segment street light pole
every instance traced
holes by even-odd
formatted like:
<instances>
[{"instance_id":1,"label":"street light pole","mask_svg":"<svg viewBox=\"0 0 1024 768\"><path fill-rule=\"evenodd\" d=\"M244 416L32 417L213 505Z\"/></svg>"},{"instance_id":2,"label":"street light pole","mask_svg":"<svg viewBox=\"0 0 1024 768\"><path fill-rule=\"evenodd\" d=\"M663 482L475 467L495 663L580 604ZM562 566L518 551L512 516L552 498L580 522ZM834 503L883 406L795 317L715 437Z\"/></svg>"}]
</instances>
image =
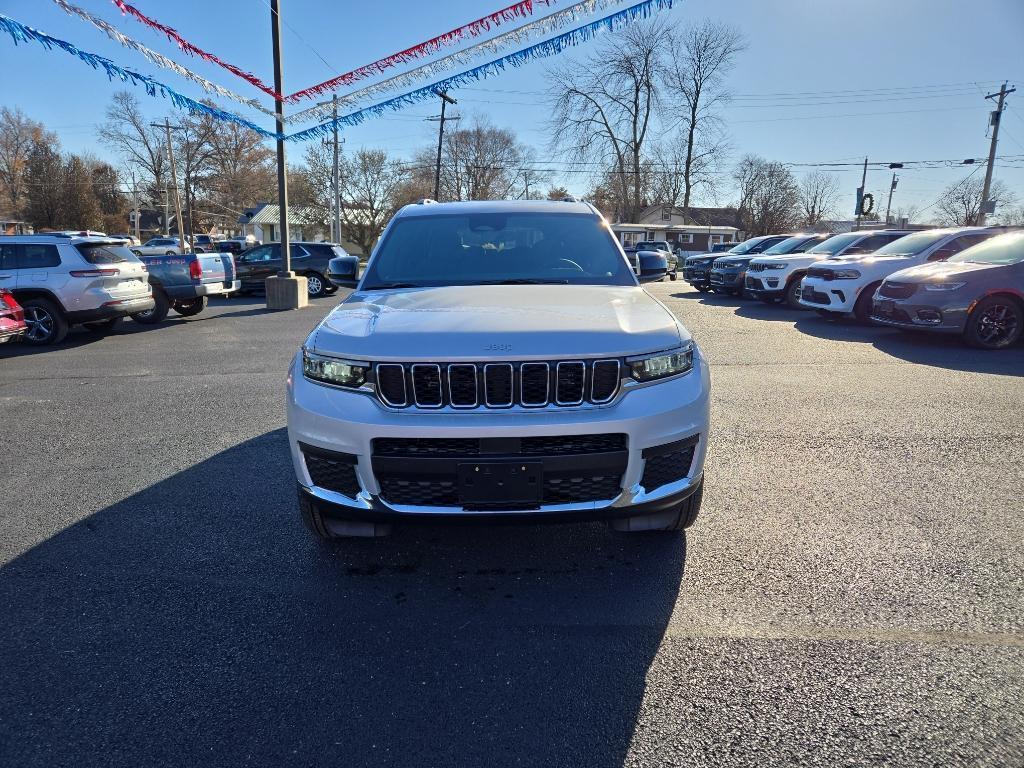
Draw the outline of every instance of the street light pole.
<instances>
[{"instance_id":1,"label":"street light pole","mask_svg":"<svg viewBox=\"0 0 1024 768\"><path fill-rule=\"evenodd\" d=\"M859 230L863 213L863 202L866 184L866 175L868 163L868 158L865 157L862 176L862 184L858 191L857 200L856 223L856 229Z\"/></svg>"}]
</instances>

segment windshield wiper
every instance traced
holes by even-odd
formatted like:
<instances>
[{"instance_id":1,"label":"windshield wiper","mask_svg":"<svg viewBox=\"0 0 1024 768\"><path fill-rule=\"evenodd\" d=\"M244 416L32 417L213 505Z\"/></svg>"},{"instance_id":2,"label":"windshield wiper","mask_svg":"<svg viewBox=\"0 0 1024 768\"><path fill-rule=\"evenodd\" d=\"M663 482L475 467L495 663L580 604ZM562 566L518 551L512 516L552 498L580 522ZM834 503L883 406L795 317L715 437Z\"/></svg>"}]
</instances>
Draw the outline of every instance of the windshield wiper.
<instances>
[{"instance_id":1,"label":"windshield wiper","mask_svg":"<svg viewBox=\"0 0 1024 768\"><path fill-rule=\"evenodd\" d=\"M553 284L567 284L570 282L566 279L545 279L523 278L508 278L510 279L479 281L478 285L530 285Z\"/></svg>"}]
</instances>

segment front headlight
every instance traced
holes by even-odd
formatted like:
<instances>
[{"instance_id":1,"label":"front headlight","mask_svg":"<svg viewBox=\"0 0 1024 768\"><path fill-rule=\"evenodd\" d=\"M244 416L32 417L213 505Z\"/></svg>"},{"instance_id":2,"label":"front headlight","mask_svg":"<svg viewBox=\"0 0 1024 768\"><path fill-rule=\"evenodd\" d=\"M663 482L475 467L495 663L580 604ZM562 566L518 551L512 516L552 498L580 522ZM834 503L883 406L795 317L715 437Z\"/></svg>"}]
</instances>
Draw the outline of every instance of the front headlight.
<instances>
[{"instance_id":1,"label":"front headlight","mask_svg":"<svg viewBox=\"0 0 1024 768\"><path fill-rule=\"evenodd\" d=\"M789 266L788 263L770 263L765 265L765 269L772 270L779 270L787 268Z\"/></svg>"},{"instance_id":2,"label":"front headlight","mask_svg":"<svg viewBox=\"0 0 1024 768\"><path fill-rule=\"evenodd\" d=\"M861 277L861 273L857 270L849 269L843 270L833 270L833 279L857 279Z\"/></svg>"},{"instance_id":3,"label":"front headlight","mask_svg":"<svg viewBox=\"0 0 1024 768\"><path fill-rule=\"evenodd\" d=\"M357 388L365 383L370 364L338 359L315 354L303 348L303 373L306 378L315 381L342 387Z\"/></svg>"},{"instance_id":4,"label":"front headlight","mask_svg":"<svg viewBox=\"0 0 1024 768\"><path fill-rule=\"evenodd\" d=\"M686 346L673 350L640 357L626 359L632 376L636 381L644 382L681 374L691 370L693 363L693 347L691 343Z\"/></svg>"},{"instance_id":5,"label":"front headlight","mask_svg":"<svg viewBox=\"0 0 1024 768\"><path fill-rule=\"evenodd\" d=\"M933 283L925 283L925 290L928 291L940 292L955 291L967 284L964 282L937 282Z\"/></svg>"}]
</instances>

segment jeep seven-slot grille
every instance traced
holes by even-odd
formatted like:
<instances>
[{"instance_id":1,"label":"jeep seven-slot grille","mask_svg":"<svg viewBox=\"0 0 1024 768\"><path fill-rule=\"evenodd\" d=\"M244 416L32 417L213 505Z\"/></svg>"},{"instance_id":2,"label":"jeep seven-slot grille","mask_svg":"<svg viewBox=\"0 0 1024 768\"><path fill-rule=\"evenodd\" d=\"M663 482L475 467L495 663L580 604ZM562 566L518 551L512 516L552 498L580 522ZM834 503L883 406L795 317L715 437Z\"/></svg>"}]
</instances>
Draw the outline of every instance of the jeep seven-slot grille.
<instances>
[{"instance_id":1,"label":"jeep seven-slot grille","mask_svg":"<svg viewBox=\"0 0 1024 768\"><path fill-rule=\"evenodd\" d=\"M767 264L754 263L750 263L747 268L747 271L752 272L759 272L767 270Z\"/></svg>"},{"instance_id":2,"label":"jeep seven-slot grille","mask_svg":"<svg viewBox=\"0 0 1024 768\"><path fill-rule=\"evenodd\" d=\"M414 407L432 409L447 407L458 408L488 408L497 409L518 406L526 408L608 403L616 397L624 370L618 359L591 361L460 363L416 363L412 364L380 363L374 366L374 376L378 397L385 406L395 408Z\"/></svg>"}]
</instances>

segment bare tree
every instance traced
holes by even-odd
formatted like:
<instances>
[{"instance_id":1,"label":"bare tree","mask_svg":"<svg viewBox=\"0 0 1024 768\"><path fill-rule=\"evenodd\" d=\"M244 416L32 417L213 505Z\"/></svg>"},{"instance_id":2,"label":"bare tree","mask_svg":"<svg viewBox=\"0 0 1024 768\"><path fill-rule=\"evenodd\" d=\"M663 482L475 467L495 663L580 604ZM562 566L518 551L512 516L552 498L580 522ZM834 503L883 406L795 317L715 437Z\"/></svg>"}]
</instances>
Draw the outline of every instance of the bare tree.
<instances>
[{"instance_id":1,"label":"bare tree","mask_svg":"<svg viewBox=\"0 0 1024 768\"><path fill-rule=\"evenodd\" d=\"M78 155L70 155L63 167L59 183L61 211L59 219L64 226L75 229L96 229L102 225L102 213L93 186L93 177L92 168Z\"/></svg>"},{"instance_id":2,"label":"bare tree","mask_svg":"<svg viewBox=\"0 0 1024 768\"><path fill-rule=\"evenodd\" d=\"M385 226L402 202L399 196L406 173L402 163L389 157L383 149L361 149L352 156L346 156L341 172L342 210L342 227L348 239L360 247L366 255L370 253Z\"/></svg>"},{"instance_id":3,"label":"bare tree","mask_svg":"<svg viewBox=\"0 0 1024 768\"><path fill-rule=\"evenodd\" d=\"M21 215L25 200L26 188L24 177L29 156L34 146L41 144L57 145L57 140L54 134L45 130L43 124L29 118L18 108L12 109L3 106L0 110L0 192L3 196L3 201L10 210L10 215Z\"/></svg>"},{"instance_id":4,"label":"bare tree","mask_svg":"<svg viewBox=\"0 0 1024 768\"><path fill-rule=\"evenodd\" d=\"M269 201L276 193L276 179L273 152L256 132L233 123L217 122L209 139L209 154L198 205L223 215L224 220L237 219L245 207L251 206L261 201Z\"/></svg>"},{"instance_id":5,"label":"bare tree","mask_svg":"<svg viewBox=\"0 0 1024 768\"><path fill-rule=\"evenodd\" d=\"M726 76L733 66L736 55L746 48L745 38L736 28L706 19L700 24L686 28L678 35L672 35L672 54L666 76L671 94L681 97L683 109L682 128L684 152L682 166L682 204L684 215L688 212L694 190L702 185L707 185L714 177L713 172L727 148L718 112L728 99L725 83Z\"/></svg>"},{"instance_id":6,"label":"bare tree","mask_svg":"<svg viewBox=\"0 0 1024 768\"><path fill-rule=\"evenodd\" d=\"M165 134L162 129L152 127L135 95L125 90L115 94L106 111L106 122L99 127L98 132L100 142L118 154L128 169L137 172L147 186L148 197L153 200L164 190L168 173L168 163Z\"/></svg>"},{"instance_id":7,"label":"bare tree","mask_svg":"<svg viewBox=\"0 0 1024 768\"><path fill-rule=\"evenodd\" d=\"M935 205L944 223L953 226L968 226L976 224L979 218L982 200L983 180L969 175L964 179L947 187L941 194ZM996 201L999 205L1009 209L1016 203L1016 197L1000 179L992 182L990 198Z\"/></svg>"},{"instance_id":8,"label":"bare tree","mask_svg":"<svg viewBox=\"0 0 1024 768\"><path fill-rule=\"evenodd\" d=\"M803 224L813 226L832 215L836 205L839 192L839 181L834 175L821 171L814 171L806 174L800 182L799 197L799 203Z\"/></svg>"},{"instance_id":9,"label":"bare tree","mask_svg":"<svg viewBox=\"0 0 1024 768\"><path fill-rule=\"evenodd\" d=\"M787 167L781 163L771 162L754 155L747 155L740 162L734 172L734 178L739 191L739 203L737 207L745 230L752 235L777 234L791 229L799 217L797 201L799 193L798 185Z\"/></svg>"},{"instance_id":10,"label":"bare tree","mask_svg":"<svg viewBox=\"0 0 1024 768\"><path fill-rule=\"evenodd\" d=\"M553 84L549 92L552 109L551 127L554 147L564 150L572 160L586 162L599 162L612 174L611 179L620 202L615 213L620 220L634 218L642 209L646 194L641 173L647 142L652 135L660 106L659 87L665 72L664 52L670 43L669 26L662 20L632 26L604 42L586 62L551 70L548 77Z\"/></svg>"},{"instance_id":11,"label":"bare tree","mask_svg":"<svg viewBox=\"0 0 1024 768\"><path fill-rule=\"evenodd\" d=\"M569 191L563 186L558 186L556 187L551 187L546 194L546 199L554 201L562 200L569 196Z\"/></svg>"}]
</instances>

